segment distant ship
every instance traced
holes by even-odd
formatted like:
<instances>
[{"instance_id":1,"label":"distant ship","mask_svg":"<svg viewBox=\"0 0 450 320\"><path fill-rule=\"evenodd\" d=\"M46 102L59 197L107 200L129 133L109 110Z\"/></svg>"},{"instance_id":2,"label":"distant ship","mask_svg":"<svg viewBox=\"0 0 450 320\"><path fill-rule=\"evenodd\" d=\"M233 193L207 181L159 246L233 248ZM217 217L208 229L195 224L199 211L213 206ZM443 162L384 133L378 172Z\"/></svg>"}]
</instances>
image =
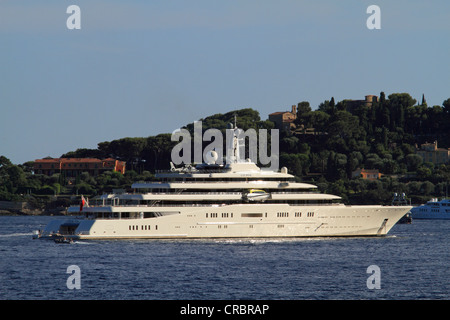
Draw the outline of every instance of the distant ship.
<instances>
[{"instance_id":1,"label":"distant ship","mask_svg":"<svg viewBox=\"0 0 450 320\"><path fill-rule=\"evenodd\" d=\"M234 154L233 162L221 165L217 163L217 154L213 151L208 162L200 165L177 168L171 163L171 170L156 173L156 181L135 183L131 186L133 192L118 192L101 196L94 205L73 206L68 209L68 214L84 214L84 219L61 219L51 221L39 235L40 239L60 237L67 239L113 239L214 238L330 237L345 236L384 236L412 207L409 206L355 205L350 206L340 203L340 196L319 193L315 185L295 181L295 177L287 172L285 166L279 171L263 170L249 159L243 160Z\"/></svg>"},{"instance_id":2,"label":"distant ship","mask_svg":"<svg viewBox=\"0 0 450 320\"><path fill-rule=\"evenodd\" d=\"M425 204L411 209L412 219L450 219L450 199L444 199L440 201L437 199L432 199Z\"/></svg>"}]
</instances>

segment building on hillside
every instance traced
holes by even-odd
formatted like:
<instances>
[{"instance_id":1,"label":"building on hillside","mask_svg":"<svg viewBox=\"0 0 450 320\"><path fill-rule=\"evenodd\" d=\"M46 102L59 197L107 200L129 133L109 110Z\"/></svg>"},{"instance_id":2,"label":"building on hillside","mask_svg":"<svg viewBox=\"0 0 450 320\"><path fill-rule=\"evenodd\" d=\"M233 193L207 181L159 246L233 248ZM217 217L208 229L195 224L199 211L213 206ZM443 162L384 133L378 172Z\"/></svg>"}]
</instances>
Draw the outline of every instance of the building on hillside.
<instances>
[{"instance_id":1,"label":"building on hillside","mask_svg":"<svg viewBox=\"0 0 450 320\"><path fill-rule=\"evenodd\" d=\"M368 108L371 108L374 102L378 102L378 96L374 95L366 95L364 100L345 100L345 103L348 110L353 110L358 107L362 105Z\"/></svg>"},{"instance_id":2,"label":"building on hillside","mask_svg":"<svg viewBox=\"0 0 450 320\"><path fill-rule=\"evenodd\" d=\"M294 130L296 127L294 123L294 122L297 118L297 107L296 105L292 105L292 107L291 111L277 112L276 112L269 114L269 120L275 123L276 128L282 130L291 131L289 130Z\"/></svg>"},{"instance_id":3,"label":"building on hillside","mask_svg":"<svg viewBox=\"0 0 450 320\"><path fill-rule=\"evenodd\" d=\"M436 165L444 164L450 162L450 148L446 149L442 148L438 148L438 144L436 140L432 143L421 144L420 148L416 148L416 154L422 157L424 162L431 162Z\"/></svg>"},{"instance_id":4,"label":"building on hillside","mask_svg":"<svg viewBox=\"0 0 450 320\"><path fill-rule=\"evenodd\" d=\"M293 132L297 134L317 134L314 128L305 128L302 126L296 127L295 121L297 118L297 105L292 105L291 111L286 111L276 112L269 114L269 120L275 123L275 127L278 129ZM366 95L364 100L353 100L349 99L344 100L347 110L351 111L362 105L370 109L374 103L378 102L378 96L374 95Z\"/></svg>"},{"instance_id":5,"label":"building on hillside","mask_svg":"<svg viewBox=\"0 0 450 320\"><path fill-rule=\"evenodd\" d=\"M360 177L363 179L372 180L376 180L381 178L382 175L383 174L378 171L380 170L372 169L356 169L356 170L352 172L352 178L355 178Z\"/></svg>"},{"instance_id":6,"label":"building on hillside","mask_svg":"<svg viewBox=\"0 0 450 320\"><path fill-rule=\"evenodd\" d=\"M124 174L126 162L117 160L112 158L102 159L103 160L92 158L47 158L34 160L34 173L39 174L52 175L56 173L64 173L66 177L75 177L84 172L88 172L92 176L96 176L106 171L116 171Z\"/></svg>"}]
</instances>

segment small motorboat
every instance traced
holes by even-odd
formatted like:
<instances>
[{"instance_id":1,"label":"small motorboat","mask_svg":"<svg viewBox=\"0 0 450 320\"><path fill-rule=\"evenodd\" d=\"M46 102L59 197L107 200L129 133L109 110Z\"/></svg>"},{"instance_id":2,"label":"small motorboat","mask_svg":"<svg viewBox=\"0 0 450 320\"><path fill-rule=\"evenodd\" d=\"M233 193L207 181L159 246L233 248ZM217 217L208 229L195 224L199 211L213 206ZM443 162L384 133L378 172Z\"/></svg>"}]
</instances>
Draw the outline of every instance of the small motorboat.
<instances>
[{"instance_id":1,"label":"small motorboat","mask_svg":"<svg viewBox=\"0 0 450 320\"><path fill-rule=\"evenodd\" d=\"M34 230L32 235L32 239L39 239L41 237L42 233L42 231L40 230Z\"/></svg>"},{"instance_id":2,"label":"small motorboat","mask_svg":"<svg viewBox=\"0 0 450 320\"><path fill-rule=\"evenodd\" d=\"M54 242L57 243L65 243L69 244L74 243L74 240L72 238L68 238L64 236L55 236L54 238Z\"/></svg>"}]
</instances>

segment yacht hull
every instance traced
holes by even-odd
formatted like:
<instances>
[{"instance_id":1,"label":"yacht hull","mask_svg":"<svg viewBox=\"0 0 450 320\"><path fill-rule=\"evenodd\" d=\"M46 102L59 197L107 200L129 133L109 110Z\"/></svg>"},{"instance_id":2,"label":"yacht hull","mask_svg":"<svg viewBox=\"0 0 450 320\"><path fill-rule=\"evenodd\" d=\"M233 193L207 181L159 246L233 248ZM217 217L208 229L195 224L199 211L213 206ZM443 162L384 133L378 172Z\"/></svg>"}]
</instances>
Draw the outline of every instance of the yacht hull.
<instances>
[{"instance_id":1,"label":"yacht hull","mask_svg":"<svg viewBox=\"0 0 450 320\"><path fill-rule=\"evenodd\" d=\"M43 233L49 237L53 234L63 234L67 237L75 239L154 239L177 238L233 238L320 237L371 236L381 236L386 235L399 219L405 215L411 208L406 206L348 206L344 205L314 206L295 206L284 204L236 204L211 207L175 207L165 208L172 213L151 218L129 219L99 219L71 220L69 224L67 220L53 221ZM111 207L111 210L119 212L126 211L126 207ZM70 225L71 229L62 229L62 225ZM157 211L164 212L164 208L159 207ZM150 210L155 208L148 207L141 210Z\"/></svg>"}]
</instances>

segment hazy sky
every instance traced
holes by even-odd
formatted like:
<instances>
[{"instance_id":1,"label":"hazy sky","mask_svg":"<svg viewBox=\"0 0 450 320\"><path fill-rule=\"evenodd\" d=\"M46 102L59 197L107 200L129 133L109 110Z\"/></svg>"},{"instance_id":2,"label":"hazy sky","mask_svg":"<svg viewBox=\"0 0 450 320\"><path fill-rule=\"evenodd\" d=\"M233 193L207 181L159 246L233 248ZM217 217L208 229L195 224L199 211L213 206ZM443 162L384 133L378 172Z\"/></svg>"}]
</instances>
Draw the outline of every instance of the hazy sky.
<instances>
[{"instance_id":1,"label":"hazy sky","mask_svg":"<svg viewBox=\"0 0 450 320\"><path fill-rule=\"evenodd\" d=\"M227 0L130 0L126 1L64 0L0 0L0 153L16 164L49 156L55 157L78 148L97 148L97 143L127 137L146 137L160 133L170 133L181 126L215 113L224 113L241 108L252 108L259 111L262 119L267 119L269 113L286 110L301 101L309 101L314 110L324 100L362 99L368 94L407 92L419 100L424 93L429 105L439 105L450 96L450 1L378 1ZM66 25L69 15L65 10L73 3L81 8L81 30L69 30ZM365 12L371 4L379 5L381 12L381 29L368 30L366 23L371 14Z\"/></svg>"}]
</instances>

